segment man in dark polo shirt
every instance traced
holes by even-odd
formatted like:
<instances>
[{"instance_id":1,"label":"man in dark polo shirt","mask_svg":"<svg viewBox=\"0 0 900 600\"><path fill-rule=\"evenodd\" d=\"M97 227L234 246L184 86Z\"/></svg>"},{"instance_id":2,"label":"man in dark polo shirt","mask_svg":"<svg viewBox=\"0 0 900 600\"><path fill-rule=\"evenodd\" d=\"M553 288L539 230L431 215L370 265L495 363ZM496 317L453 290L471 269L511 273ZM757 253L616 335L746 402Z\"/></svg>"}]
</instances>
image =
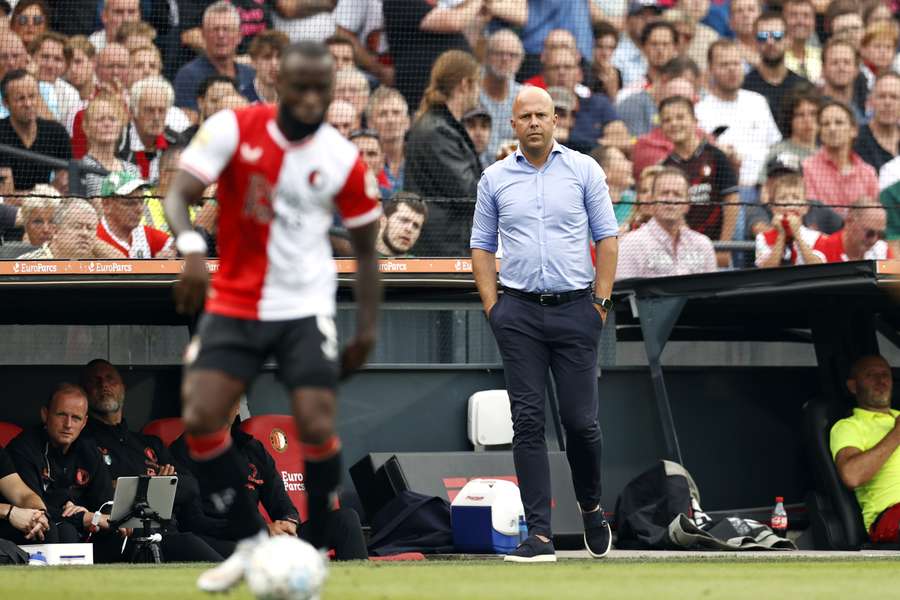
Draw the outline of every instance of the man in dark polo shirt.
<instances>
[{"instance_id":1,"label":"man in dark polo shirt","mask_svg":"<svg viewBox=\"0 0 900 600\"><path fill-rule=\"evenodd\" d=\"M662 132L674 145L674 151L663 161L664 165L677 167L686 173L690 182L689 199L691 206L686 218L688 226L714 240L734 240L738 211L738 180L733 166L722 151L706 142L697 135L697 123L691 99L681 96L676 96L662 101L659 112ZM730 266L730 252L717 252L717 260L720 267Z\"/></svg>"},{"instance_id":2,"label":"man in dark polo shirt","mask_svg":"<svg viewBox=\"0 0 900 600\"><path fill-rule=\"evenodd\" d=\"M94 511L99 510L102 504L112 499L113 491L108 473L103 467L101 456L95 447L80 436L87 420L88 405L85 391L77 385L63 383L58 385L41 411L43 424L23 432L11 442L7 448L22 479L29 488L39 495L46 507L49 519L58 529L58 541L65 543L81 542L93 527ZM109 530L108 515L100 515L97 525L101 531Z\"/></svg>"},{"instance_id":3,"label":"man in dark polo shirt","mask_svg":"<svg viewBox=\"0 0 900 600\"><path fill-rule=\"evenodd\" d=\"M71 159L70 140L64 127L57 122L39 118L36 113L41 100L37 82L33 76L23 69L15 69L6 73L0 81L0 92L3 98L3 102L10 112L10 116L0 120L0 143L65 160ZM50 183L55 170L50 167L5 154L0 154L0 167L11 167L15 190L29 190L39 183Z\"/></svg>"},{"instance_id":4,"label":"man in dark polo shirt","mask_svg":"<svg viewBox=\"0 0 900 600\"><path fill-rule=\"evenodd\" d=\"M778 124L782 99L799 84L811 85L809 81L789 70L785 64L786 42L786 25L784 19L780 14L768 12L758 17L754 26L760 57L759 66L747 74L742 87L760 94L766 98L774 119Z\"/></svg>"}]
</instances>

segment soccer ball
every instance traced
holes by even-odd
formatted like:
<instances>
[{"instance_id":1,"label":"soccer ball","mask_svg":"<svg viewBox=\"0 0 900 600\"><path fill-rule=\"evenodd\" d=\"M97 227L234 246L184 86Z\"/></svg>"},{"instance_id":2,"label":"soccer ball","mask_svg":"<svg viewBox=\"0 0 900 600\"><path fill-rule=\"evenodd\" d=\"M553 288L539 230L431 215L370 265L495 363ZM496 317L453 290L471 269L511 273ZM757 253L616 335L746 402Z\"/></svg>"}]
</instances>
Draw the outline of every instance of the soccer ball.
<instances>
[{"instance_id":1,"label":"soccer ball","mask_svg":"<svg viewBox=\"0 0 900 600\"><path fill-rule=\"evenodd\" d=\"M327 575L326 557L308 543L294 536L280 535L268 539L259 544L252 552L246 571L246 581L251 592L260 600L318 600Z\"/></svg>"}]
</instances>

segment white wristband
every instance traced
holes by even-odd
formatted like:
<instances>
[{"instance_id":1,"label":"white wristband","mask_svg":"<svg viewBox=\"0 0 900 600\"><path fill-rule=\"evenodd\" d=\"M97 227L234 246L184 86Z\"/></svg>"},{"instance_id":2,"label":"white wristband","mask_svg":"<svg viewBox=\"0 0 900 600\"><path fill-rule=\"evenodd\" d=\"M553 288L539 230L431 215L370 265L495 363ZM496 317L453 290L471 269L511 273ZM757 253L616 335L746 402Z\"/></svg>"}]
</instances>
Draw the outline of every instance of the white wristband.
<instances>
[{"instance_id":1,"label":"white wristband","mask_svg":"<svg viewBox=\"0 0 900 600\"><path fill-rule=\"evenodd\" d=\"M182 232L177 236L175 244L178 251L181 255L185 256L189 254L201 254L205 255L207 251L207 245L202 235L196 231L190 230Z\"/></svg>"}]
</instances>

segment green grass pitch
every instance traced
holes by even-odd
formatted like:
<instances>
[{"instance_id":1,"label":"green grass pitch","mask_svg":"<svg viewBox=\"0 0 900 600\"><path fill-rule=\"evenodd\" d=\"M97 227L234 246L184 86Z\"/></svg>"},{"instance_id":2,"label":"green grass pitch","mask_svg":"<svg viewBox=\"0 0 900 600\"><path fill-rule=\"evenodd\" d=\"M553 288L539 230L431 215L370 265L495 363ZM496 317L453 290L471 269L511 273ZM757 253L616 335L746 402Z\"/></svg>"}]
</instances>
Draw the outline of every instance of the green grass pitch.
<instances>
[{"instance_id":1,"label":"green grass pitch","mask_svg":"<svg viewBox=\"0 0 900 600\"><path fill-rule=\"evenodd\" d=\"M864 600L900 597L900 561L893 559L809 561L788 558L738 561L704 560L701 554L696 559L673 561L606 561L568 560L548 565L513 565L495 561L332 564L323 600L426 600L615 599L691 599L766 600L770 598ZM0 598L5 600L54 599L174 600L181 599L243 600L252 598L245 585L226 595L211 596L197 591L193 583L203 567L195 565L154 567L121 565L88 567L0 567Z\"/></svg>"}]
</instances>

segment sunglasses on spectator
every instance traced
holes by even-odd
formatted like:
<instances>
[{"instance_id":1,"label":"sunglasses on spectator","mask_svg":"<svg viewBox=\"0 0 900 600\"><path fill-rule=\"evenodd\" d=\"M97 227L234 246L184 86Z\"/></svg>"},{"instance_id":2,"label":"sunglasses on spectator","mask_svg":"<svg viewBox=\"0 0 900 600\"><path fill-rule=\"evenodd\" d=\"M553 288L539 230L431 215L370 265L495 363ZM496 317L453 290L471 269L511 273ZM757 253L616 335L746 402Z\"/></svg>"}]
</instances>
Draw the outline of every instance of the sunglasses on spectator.
<instances>
[{"instance_id":1,"label":"sunglasses on spectator","mask_svg":"<svg viewBox=\"0 0 900 600\"><path fill-rule=\"evenodd\" d=\"M885 230L867 229L865 232L865 237L868 239L884 239L885 234Z\"/></svg>"},{"instance_id":2,"label":"sunglasses on spectator","mask_svg":"<svg viewBox=\"0 0 900 600\"><path fill-rule=\"evenodd\" d=\"M19 25L24 26L28 25L30 20L31 24L36 26L44 24L44 16L40 15L34 15L29 17L28 15L19 15L16 20Z\"/></svg>"},{"instance_id":3,"label":"sunglasses on spectator","mask_svg":"<svg viewBox=\"0 0 900 600\"><path fill-rule=\"evenodd\" d=\"M773 41L778 42L782 40L785 36L785 32L781 31L761 31L756 34L756 38L757 42L761 43L765 43L771 38Z\"/></svg>"}]
</instances>

